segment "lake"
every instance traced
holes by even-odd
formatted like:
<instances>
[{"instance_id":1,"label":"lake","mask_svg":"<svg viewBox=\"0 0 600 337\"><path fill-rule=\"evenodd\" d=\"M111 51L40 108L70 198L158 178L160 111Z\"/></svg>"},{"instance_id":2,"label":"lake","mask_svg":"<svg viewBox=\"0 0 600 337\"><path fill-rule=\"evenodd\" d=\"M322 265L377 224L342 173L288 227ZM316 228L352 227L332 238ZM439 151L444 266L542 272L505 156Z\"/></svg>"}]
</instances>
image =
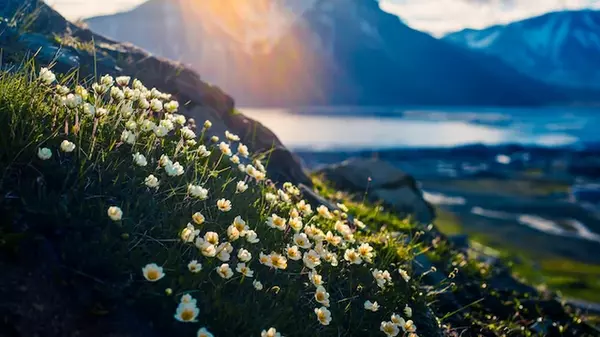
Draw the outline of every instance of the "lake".
<instances>
[{"instance_id":1,"label":"lake","mask_svg":"<svg viewBox=\"0 0 600 337\"><path fill-rule=\"evenodd\" d=\"M533 108L435 108L352 107L310 107L297 109L267 109L245 108L239 109L246 115L257 120L273 131L285 145L294 150L310 150L315 151L377 149L411 147L450 147L476 143L495 145L510 143L551 147L556 146L577 146L600 142L600 108L547 107Z\"/></svg>"}]
</instances>

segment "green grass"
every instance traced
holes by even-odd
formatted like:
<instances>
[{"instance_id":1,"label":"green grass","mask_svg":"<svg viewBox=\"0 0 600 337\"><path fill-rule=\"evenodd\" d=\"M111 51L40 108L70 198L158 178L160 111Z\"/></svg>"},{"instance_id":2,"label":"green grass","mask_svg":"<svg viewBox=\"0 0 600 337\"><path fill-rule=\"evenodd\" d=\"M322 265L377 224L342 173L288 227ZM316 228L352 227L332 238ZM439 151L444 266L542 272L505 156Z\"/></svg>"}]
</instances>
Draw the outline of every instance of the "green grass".
<instances>
[{"instance_id":1,"label":"green grass","mask_svg":"<svg viewBox=\"0 0 600 337\"><path fill-rule=\"evenodd\" d=\"M346 227L348 214L334 211L329 218L306 212L299 215L313 245L322 241L320 264L313 270L323 276L324 286L330 295L331 324L321 326L314 311L322 306L314 300L315 288L309 281L309 269L302 260L287 259L287 267L277 269L259 263L259 254L286 253L286 247L293 244L293 230L280 231L266 225L273 213L288 219L302 198L292 184L276 186L266 182L254 157L239 159L247 165L254 163L256 173L244 173L218 145L207 141L210 130L174 123L173 129L163 138L143 127L178 120L177 115L144 107L141 99L119 99L89 89L89 97L69 108L63 104L67 94L54 85L41 83L32 67L16 73L0 72L0 184L0 195L12 197L0 199L0 207L7 220L2 224L27 223L25 231L16 231L10 226L0 226L0 248L25 253L19 241L59 232L61 237L49 238L60 250L60 264L95 281L79 287L93 287L96 301L126 301L152 320L157 328L171 335L192 336L203 326L217 335L256 335L272 326L286 336L333 336L344 335L381 336L380 323L410 304L419 333L435 336L439 329L434 318L427 313L426 294L421 293L417 276L405 282L398 272L399 267L410 272L412 259L422 248L415 225L384 212L378 213L372 206L351 207L348 215L360 217L369 226L367 231L352 234ZM226 249L222 244L229 242L233 250L230 255L208 256L191 243L182 241L181 236L188 223L203 237L209 231L219 233L219 251ZM173 317L184 293L196 299L200 314L195 323L181 323ZM228 230L237 216L245 220L248 229L255 230L260 241L252 245L243 238L228 237ZM345 252L362 244L373 246L375 256L371 263L351 264L344 259ZM243 247L252 253L248 266L254 271L253 277L243 276L234 269L240 261L237 254ZM145 281L141 269L152 262L163 268L165 276L156 282ZM171 163L178 162L184 169L181 175L169 176L158 159L167 154ZM383 288L378 287L372 275L374 269L389 270L393 280ZM203 200L189 194L189 183L208 189L208 198ZM232 278L222 278L215 269L227 262L233 271ZM321 240L328 231L343 238L338 246ZM378 312L366 311L363 306L365 300L376 301L382 306ZM114 221L107 215L109 207L120 207L123 217ZM233 208L225 213L217 208L218 199L230 200ZM192 259L200 262L203 269L198 273L189 272L187 265ZM60 84L74 90L73 76L59 76ZM147 187L144 183L151 174L160 180L158 189ZM82 103L107 111L103 114L88 114ZM64 140L75 144L75 150L69 153L60 149ZM207 221L195 225L191 215L201 212ZM53 155L44 161L38 154L41 148L48 148ZM148 164L139 166L133 158L136 153L144 155ZM219 135L235 154L239 141L230 141ZM250 187L242 193L236 193L236 186L242 180ZM193 142L186 139L184 126L196 132ZM255 290L252 280L261 281L265 289ZM212 155L204 157L200 145L206 145ZM126 142L128 131L136 136L134 141ZM157 93L156 98L166 103L170 100ZM391 231L402 231L402 236L392 236ZM105 82L104 89L117 86ZM138 86L143 95L150 92ZM306 226L315 226L311 233ZM333 256L339 263L331 263Z\"/></svg>"}]
</instances>

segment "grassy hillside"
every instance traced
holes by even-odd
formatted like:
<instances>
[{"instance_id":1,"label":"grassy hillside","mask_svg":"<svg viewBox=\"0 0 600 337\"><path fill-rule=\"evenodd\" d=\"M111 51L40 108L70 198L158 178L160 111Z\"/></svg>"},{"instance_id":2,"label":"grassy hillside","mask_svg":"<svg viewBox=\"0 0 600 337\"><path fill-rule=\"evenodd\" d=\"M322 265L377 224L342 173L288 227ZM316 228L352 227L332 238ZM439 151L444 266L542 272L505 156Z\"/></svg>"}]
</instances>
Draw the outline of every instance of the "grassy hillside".
<instances>
[{"instance_id":1,"label":"grassy hillside","mask_svg":"<svg viewBox=\"0 0 600 337\"><path fill-rule=\"evenodd\" d=\"M167 94L145 87L137 80L104 76L84 87L76 85L76 74L57 77L48 69L0 73L0 207L4 220L0 229L0 248L11 258L4 261L5 287L13 272L23 267L21 261L40 245L47 245L52 253L36 257L50 280L73 289L69 300L78 301L84 312L104 316L116 315L122 302L151 321L155 330L177 336L211 336L205 330L217 336L250 335L274 336L273 329L285 336L322 336L439 335L438 323L427 308L428 294L421 291L419 276L412 273L412 258L425 249L419 239L419 227L403 221L394 236L388 231L375 231L377 218L362 216L369 231L354 230L357 223L341 204L337 210L304 201L298 189L289 183L275 185L266 177L264 165L268 165L268 155L250 154L234 134L228 132L220 139L203 137L211 122L195 122L177 114L178 104ZM36 329L22 324L29 319L21 301L7 302L13 311L22 315L12 329ZM89 289L88 298L78 299L81 289ZM52 322L40 322L40 326L52 326Z\"/></svg>"}]
</instances>

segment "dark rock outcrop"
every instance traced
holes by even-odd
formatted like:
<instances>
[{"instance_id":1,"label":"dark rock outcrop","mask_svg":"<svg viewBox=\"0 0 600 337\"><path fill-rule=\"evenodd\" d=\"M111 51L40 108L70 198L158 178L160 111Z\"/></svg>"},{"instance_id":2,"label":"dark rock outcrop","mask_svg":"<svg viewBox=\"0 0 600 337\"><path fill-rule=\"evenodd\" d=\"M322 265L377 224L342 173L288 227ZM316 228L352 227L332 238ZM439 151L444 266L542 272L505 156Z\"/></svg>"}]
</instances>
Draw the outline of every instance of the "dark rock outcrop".
<instances>
[{"instance_id":1,"label":"dark rock outcrop","mask_svg":"<svg viewBox=\"0 0 600 337\"><path fill-rule=\"evenodd\" d=\"M331 165L321 169L317 172L321 174L337 188L359 194L365 194L369 200L382 202L397 212L412 217L420 223L429 224L435 216L432 207L424 200L415 180L410 176L386 162L374 159L350 159L339 164Z\"/></svg>"}]
</instances>

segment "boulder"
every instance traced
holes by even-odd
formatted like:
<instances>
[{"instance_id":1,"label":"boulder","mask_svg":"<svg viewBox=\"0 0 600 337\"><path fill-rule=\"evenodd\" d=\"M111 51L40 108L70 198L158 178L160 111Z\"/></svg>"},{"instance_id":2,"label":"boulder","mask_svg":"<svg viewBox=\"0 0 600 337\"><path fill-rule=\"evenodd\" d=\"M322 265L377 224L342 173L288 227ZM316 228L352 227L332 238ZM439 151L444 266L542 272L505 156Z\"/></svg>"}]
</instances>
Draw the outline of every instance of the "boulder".
<instances>
[{"instance_id":1,"label":"boulder","mask_svg":"<svg viewBox=\"0 0 600 337\"><path fill-rule=\"evenodd\" d=\"M380 201L397 212L410 217L419 222L425 224L431 223L434 217L434 210L424 199L418 187L414 178L387 162L375 159L365 159L353 158L340 163L321 168L318 173L323 174L325 178L334 184L336 188L359 194L366 194L369 199L374 202Z\"/></svg>"}]
</instances>

